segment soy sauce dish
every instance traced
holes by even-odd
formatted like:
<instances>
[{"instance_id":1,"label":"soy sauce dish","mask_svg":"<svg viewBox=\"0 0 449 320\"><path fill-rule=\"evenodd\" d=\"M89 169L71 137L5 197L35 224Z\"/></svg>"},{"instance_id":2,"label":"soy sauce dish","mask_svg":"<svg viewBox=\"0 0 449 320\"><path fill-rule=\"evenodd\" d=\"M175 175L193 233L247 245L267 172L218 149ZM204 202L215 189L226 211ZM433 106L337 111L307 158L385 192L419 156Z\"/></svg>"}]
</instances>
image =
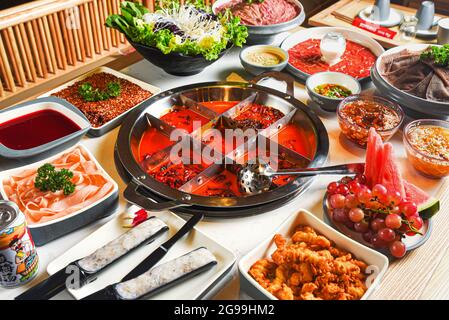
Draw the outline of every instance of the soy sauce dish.
<instances>
[{"instance_id":1,"label":"soy sauce dish","mask_svg":"<svg viewBox=\"0 0 449 320\"><path fill-rule=\"evenodd\" d=\"M240 55L240 60L242 65L246 71L253 75L257 75L264 72L273 71L280 71L284 69L287 64L289 59L288 52L276 46L268 45L254 45L241 50Z\"/></svg>"},{"instance_id":2,"label":"soy sauce dish","mask_svg":"<svg viewBox=\"0 0 449 320\"><path fill-rule=\"evenodd\" d=\"M79 141L88 131L91 127L90 123L84 115L75 107L66 101L62 99L54 97L46 97L23 103L0 111L0 157L11 158L23 158L32 157L50 150L54 148L72 145Z\"/></svg>"},{"instance_id":3,"label":"soy sauce dish","mask_svg":"<svg viewBox=\"0 0 449 320\"><path fill-rule=\"evenodd\" d=\"M311 100L318 104L323 110L330 112L335 112L340 102L348 96L353 95L360 94L361 90L361 84L354 78L341 72L320 72L309 77L306 82L306 90Z\"/></svg>"}]
</instances>

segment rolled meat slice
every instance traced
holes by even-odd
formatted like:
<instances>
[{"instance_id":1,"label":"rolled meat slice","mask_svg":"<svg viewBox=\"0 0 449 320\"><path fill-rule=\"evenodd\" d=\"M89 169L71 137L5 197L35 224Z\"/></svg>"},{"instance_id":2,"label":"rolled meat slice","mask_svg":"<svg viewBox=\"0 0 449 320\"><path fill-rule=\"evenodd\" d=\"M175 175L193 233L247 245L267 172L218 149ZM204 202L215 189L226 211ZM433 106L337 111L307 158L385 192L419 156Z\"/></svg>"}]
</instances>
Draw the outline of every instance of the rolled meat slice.
<instances>
[{"instance_id":1,"label":"rolled meat slice","mask_svg":"<svg viewBox=\"0 0 449 320\"><path fill-rule=\"evenodd\" d=\"M217 264L216 258L210 251L203 247L197 249L175 259L159 265L153 268L141 275L133 279L115 285L115 292L119 299L130 300L148 297L160 291L168 288L187 278L192 277L208 269Z\"/></svg>"},{"instance_id":2,"label":"rolled meat slice","mask_svg":"<svg viewBox=\"0 0 449 320\"><path fill-rule=\"evenodd\" d=\"M88 256L77 261L77 265L83 270L89 274L98 272L106 267L132 250L152 240L162 233L168 230L168 226L161 220L155 217L151 217L105 245Z\"/></svg>"}]
</instances>

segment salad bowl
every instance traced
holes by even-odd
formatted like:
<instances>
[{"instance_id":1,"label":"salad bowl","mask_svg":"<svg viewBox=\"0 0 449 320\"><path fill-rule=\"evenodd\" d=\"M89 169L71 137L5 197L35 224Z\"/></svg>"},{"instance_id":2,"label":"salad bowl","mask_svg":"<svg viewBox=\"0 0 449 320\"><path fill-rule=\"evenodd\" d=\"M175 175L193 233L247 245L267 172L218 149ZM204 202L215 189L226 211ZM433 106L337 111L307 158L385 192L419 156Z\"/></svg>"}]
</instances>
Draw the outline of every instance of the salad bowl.
<instances>
[{"instance_id":1,"label":"salad bowl","mask_svg":"<svg viewBox=\"0 0 449 320\"><path fill-rule=\"evenodd\" d=\"M223 15L212 14L209 6L191 3L177 4L173 3L165 5L153 12L138 2L124 1L121 4L121 14L112 14L106 20L106 26L110 28L115 29L124 34L128 41L143 57L169 74L180 76L186 76L200 73L203 69L219 59L234 45L241 47L245 42L248 35L247 28L241 24L239 19L229 14Z\"/></svg>"},{"instance_id":2,"label":"salad bowl","mask_svg":"<svg viewBox=\"0 0 449 320\"><path fill-rule=\"evenodd\" d=\"M214 60L207 60L202 55L190 56L181 53L173 52L165 54L157 48L133 42L128 38L129 43L149 62L164 70L166 73L177 76L188 76L197 74L203 71L204 69L220 59L231 48L228 48L220 53L218 59Z\"/></svg>"}]
</instances>

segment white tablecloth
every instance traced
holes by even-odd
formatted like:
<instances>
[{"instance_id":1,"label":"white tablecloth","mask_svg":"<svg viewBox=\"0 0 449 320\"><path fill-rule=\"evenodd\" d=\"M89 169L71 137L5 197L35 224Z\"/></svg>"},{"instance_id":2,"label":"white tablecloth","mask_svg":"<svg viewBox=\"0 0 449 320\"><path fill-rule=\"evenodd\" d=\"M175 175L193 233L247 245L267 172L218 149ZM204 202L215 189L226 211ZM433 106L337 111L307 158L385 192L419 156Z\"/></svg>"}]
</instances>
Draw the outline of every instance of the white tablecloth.
<instances>
[{"instance_id":1,"label":"white tablecloth","mask_svg":"<svg viewBox=\"0 0 449 320\"><path fill-rule=\"evenodd\" d=\"M249 217L230 219L207 219L199 224L198 228L207 233L212 237L234 251L238 257L244 255L264 239L272 234L279 224L291 214L300 208L304 208L321 217L322 213L321 203L327 184L337 178L331 176L323 177L315 180L306 193L298 197L288 204L276 210L262 214ZM197 76L181 77L171 76L144 60L122 70L125 73L165 90L188 84L209 81L223 81L231 72L235 72L250 80L251 76L245 72L239 61L238 55L239 49L234 49L229 53ZM357 147L346 140L340 133L335 114L321 111L318 107L309 101L303 85L296 83L295 88L295 97L306 104L319 115L328 131L330 142L330 146L328 164L335 164L364 161L365 150ZM47 265L60 254L68 249L102 225L111 218L106 218L54 241L38 249L40 260L40 269L38 277L29 284L15 289L0 289L0 299L12 299L29 287L47 276L46 269ZM119 183L119 187L122 192L125 186L116 171L113 159L113 150L119 127L102 137L96 138L83 138L82 143L88 147L103 167ZM392 140L403 174L405 178L426 190L435 191L440 184L439 180L430 180L418 175L407 161L402 143L402 132L398 132ZM239 289L237 263L232 270L233 279L229 281L215 294L215 299L244 299L248 297ZM268 80L262 84L285 91L285 86L273 80ZM64 291L54 298L58 299L72 299L68 292ZM120 194L120 207L117 213L124 211L126 207L126 203Z\"/></svg>"}]
</instances>

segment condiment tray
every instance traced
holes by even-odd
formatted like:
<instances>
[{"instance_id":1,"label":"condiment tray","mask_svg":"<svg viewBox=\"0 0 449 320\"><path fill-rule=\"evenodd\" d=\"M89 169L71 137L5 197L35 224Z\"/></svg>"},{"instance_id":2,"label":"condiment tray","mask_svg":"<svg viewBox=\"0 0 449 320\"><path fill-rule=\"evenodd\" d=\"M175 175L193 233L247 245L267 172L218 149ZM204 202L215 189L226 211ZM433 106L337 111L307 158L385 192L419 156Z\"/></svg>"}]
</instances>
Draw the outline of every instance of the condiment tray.
<instances>
[{"instance_id":1,"label":"condiment tray","mask_svg":"<svg viewBox=\"0 0 449 320\"><path fill-rule=\"evenodd\" d=\"M230 271L236 260L234 253L194 227L189 234L175 244L167 254L157 265L173 259L202 246L206 248L214 254L217 259L218 264L209 270L180 284L154 295L151 299L159 300L170 299L176 300L183 299L201 299ZM69 293L75 298L79 300L105 287L118 281L136 266L147 256L182 227L185 221L171 212L163 211L154 214L169 226L169 231L151 243L130 253L112 265L98 276L96 280L79 289L68 289ZM74 246L48 265L47 272L53 274L70 263L89 254L127 231L127 228L122 227L122 214L117 216ZM127 208L126 212L133 213L141 209L134 205Z\"/></svg>"},{"instance_id":2,"label":"condiment tray","mask_svg":"<svg viewBox=\"0 0 449 320\"><path fill-rule=\"evenodd\" d=\"M99 73L108 73L112 75L129 81L152 93L152 97L162 91L161 89L140 80L134 78L125 74L107 67L99 67L92 70L72 80L45 93L38 97L47 97L68 87L94 74ZM99 127L93 127L86 133L90 136L95 137L101 136L111 130L120 125L123 119L127 114L133 110L139 105L149 99L146 99L130 109L116 117L112 120L106 123Z\"/></svg>"}]
</instances>

